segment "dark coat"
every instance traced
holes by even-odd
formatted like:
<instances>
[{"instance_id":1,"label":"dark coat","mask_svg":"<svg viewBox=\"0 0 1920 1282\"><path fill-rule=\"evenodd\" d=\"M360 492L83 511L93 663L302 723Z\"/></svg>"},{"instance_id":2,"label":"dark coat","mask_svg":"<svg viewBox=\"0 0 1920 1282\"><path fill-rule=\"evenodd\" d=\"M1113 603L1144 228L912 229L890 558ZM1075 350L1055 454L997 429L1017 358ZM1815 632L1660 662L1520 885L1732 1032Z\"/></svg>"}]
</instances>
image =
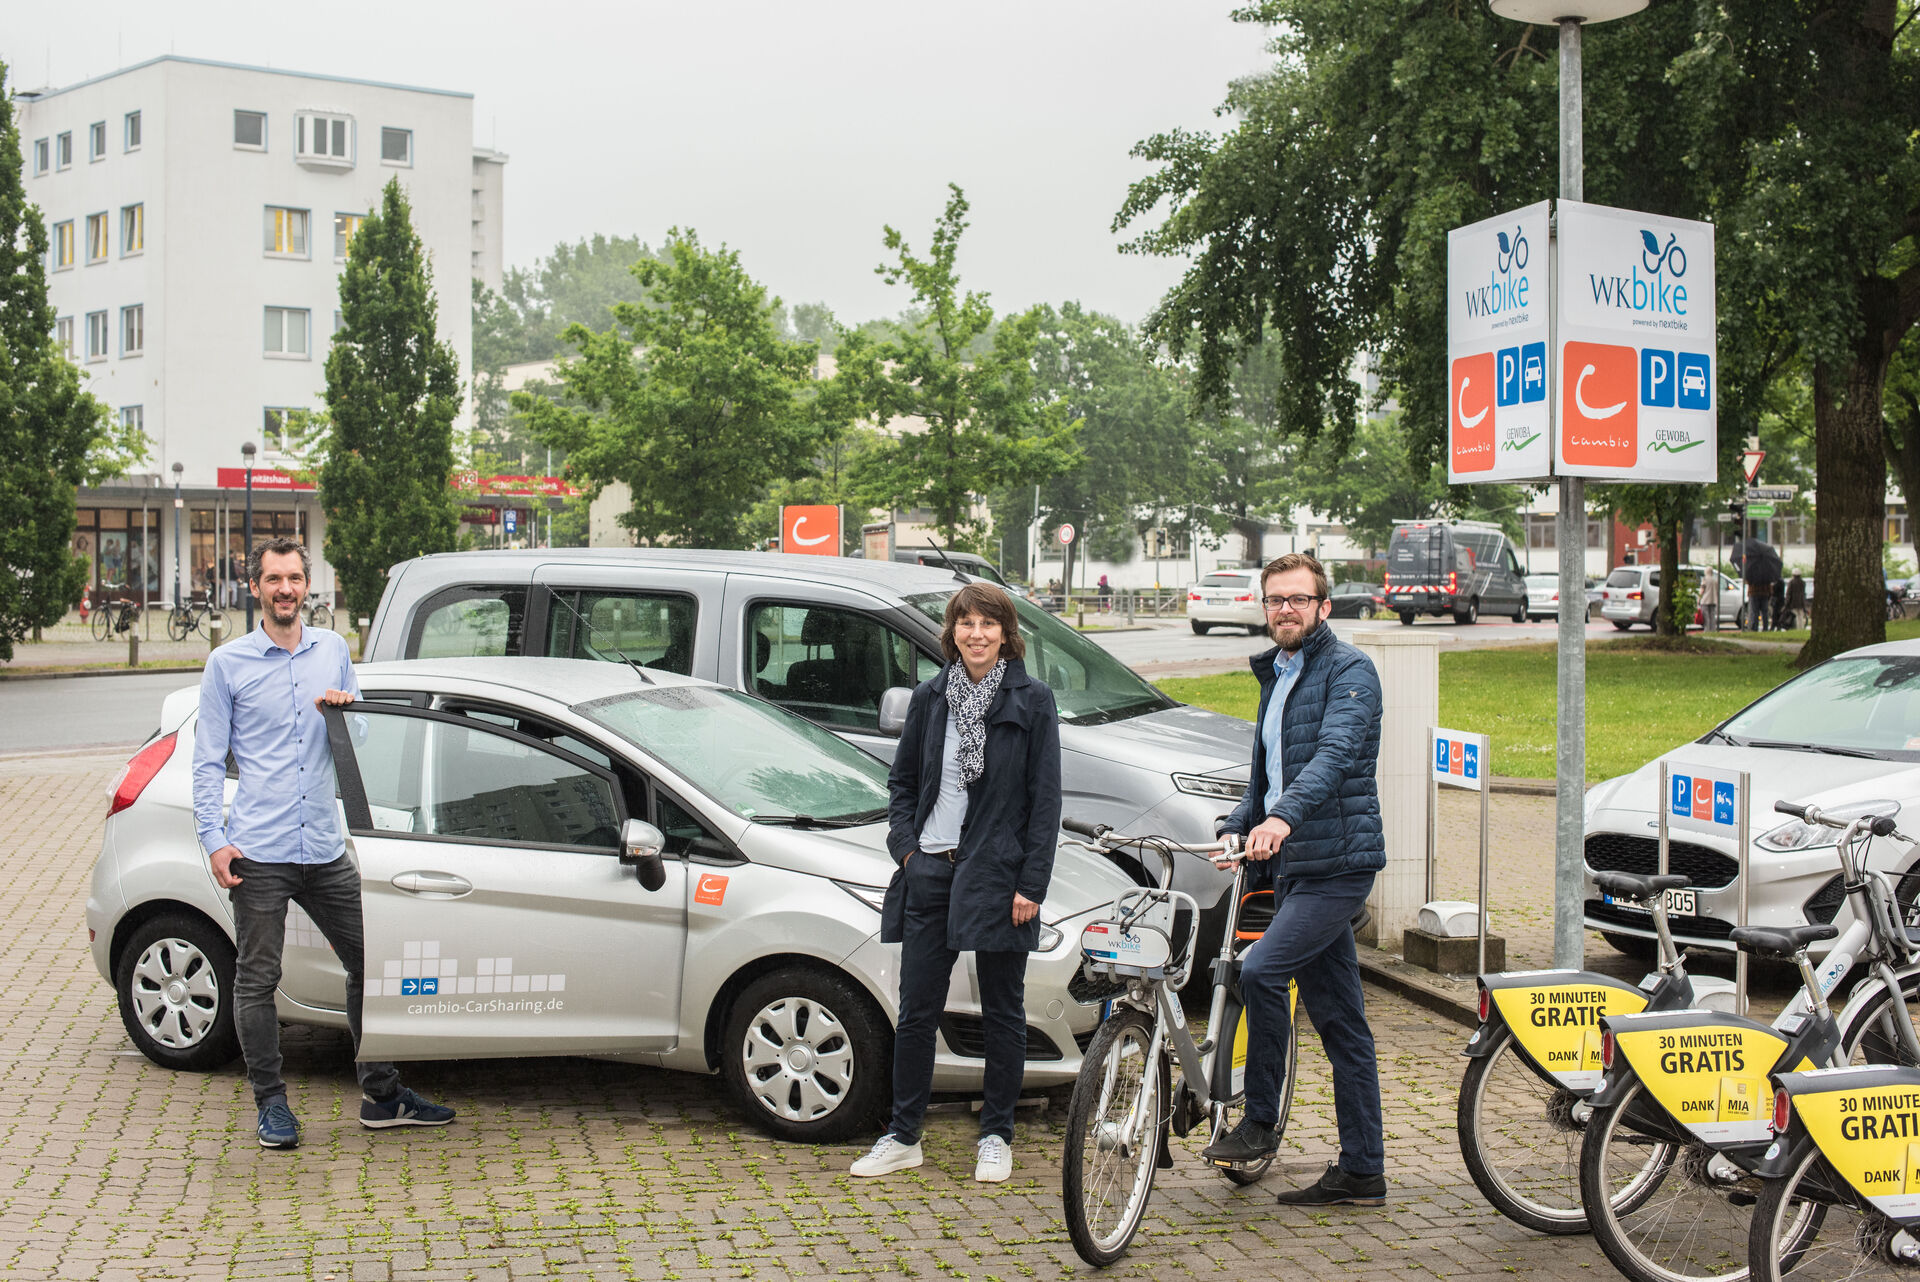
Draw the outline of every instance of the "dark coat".
<instances>
[{"instance_id":1,"label":"dark coat","mask_svg":"<svg viewBox=\"0 0 1920 1282\"><path fill-rule=\"evenodd\" d=\"M1059 717L1051 689L1028 675L1021 660L1011 659L988 711L983 774L968 787L967 813L956 852L946 946L957 951L1033 951L1039 944L1040 915L1016 928L1010 918L1015 891L1036 903L1043 902L1050 881L1062 809ZM946 697L951 666L914 690L889 779L889 849L898 866L913 851L938 795L949 712ZM882 915L882 942L895 943L903 940L906 884L904 869L898 868L887 889Z\"/></svg>"},{"instance_id":2,"label":"dark coat","mask_svg":"<svg viewBox=\"0 0 1920 1282\"><path fill-rule=\"evenodd\" d=\"M1382 711L1381 688L1371 660L1341 640L1324 623L1311 633L1303 648L1303 667L1286 697L1281 728L1283 793L1270 815L1263 806L1271 770L1259 726L1265 718L1277 678L1272 666L1278 646L1252 657L1251 665L1261 688L1250 779L1246 794L1219 831L1244 835L1269 816L1289 824L1291 832L1273 859L1249 864L1251 879L1264 882L1285 878L1321 878L1356 872L1376 872L1385 867L1384 837L1375 777Z\"/></svg>"}]
</instances>

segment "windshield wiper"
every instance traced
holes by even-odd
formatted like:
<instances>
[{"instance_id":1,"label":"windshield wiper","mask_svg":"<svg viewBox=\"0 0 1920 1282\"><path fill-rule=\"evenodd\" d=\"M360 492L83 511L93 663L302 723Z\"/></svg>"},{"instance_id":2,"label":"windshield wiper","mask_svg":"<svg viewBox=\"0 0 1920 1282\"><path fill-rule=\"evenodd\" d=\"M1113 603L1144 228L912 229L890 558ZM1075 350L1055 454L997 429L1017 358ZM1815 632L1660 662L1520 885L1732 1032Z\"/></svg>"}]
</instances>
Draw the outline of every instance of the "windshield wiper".
<instances>
[{"instance_id":1,"label":"windshield wiper","mask_svg":"<svg viewBox=\"0 0 1920 1282\"><path fill-rule=\"evenodd\" d=\"M793 815L757 815L753 817L753 822L783 825L803 829L838 829L862 826L876 821L888 814L884 808L843 817L821 818L803 814Z\"/></svg>"},{"instance_id":2,"label":"windshield wiper","mask_svg":"<svg viewBox=\"0 0 1920 1282\"><path fill-rule=\"evenodd\" d=\"M1747 746L1803 751L1858 758L1880 760L1884 758L1876 751L1821 744L1758 740L1748 740Z\"/></svg>"},{"instance_id":3,"label":"windshield wiper","mask_svg":"<svg viewBox=\"0 0 1920 1282\"><path fill-rule=\"evenodd\" d=\"M1699 742L1709 742L1716 738L1728 744L1735 746L1743 746L1733 736L1718 728L1713 728L1700 738Z\"/></svg>"}]
</instances>

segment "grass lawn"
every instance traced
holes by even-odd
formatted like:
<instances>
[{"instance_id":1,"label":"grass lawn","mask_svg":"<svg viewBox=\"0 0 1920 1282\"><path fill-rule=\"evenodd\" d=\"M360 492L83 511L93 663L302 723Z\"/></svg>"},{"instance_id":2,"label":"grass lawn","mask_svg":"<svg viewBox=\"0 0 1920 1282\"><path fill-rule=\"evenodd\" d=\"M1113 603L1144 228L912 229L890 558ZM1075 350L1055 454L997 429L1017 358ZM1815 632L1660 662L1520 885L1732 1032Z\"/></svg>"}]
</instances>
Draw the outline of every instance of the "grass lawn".
<instances>
[{"instance_id":1,"label":"grass lawn","mask_svg":"<svg viewBox=\"0 0 1920 1282\"><path fill-rule=\"evenodd\" d=\"M1703 653L1672 653L1616 643L1589 646L1587 668L1587 769L1589 782L1628 773L1660 753L1690 740L1791 675L1791 654L1751 652L1707 642ZM1444 726L1491 735L1494 774L1550 779L1554 774L1556 650L1544 645L1440 653L1439 717ZM1256 712L1258 688L1250 672L1195 678L1170 678L1157 683L1172 698L1250 720Z\"/></svg>"},{"instance_id":2,"label":"grass lawn","mask_svg":"<svg viewBox=\"0 0 1920 1282\"><path fill-rule=\"evenodd\" d=\"M1721 636L1731 636L1746 640L1775 642L1806 643L1810 634L1807 627L1782 631L1722 633ZM1886 626L1886 640L1891 641L1920 639L1920 619L1901 619L1888 622Z\"/></svg>"}]
</instances>

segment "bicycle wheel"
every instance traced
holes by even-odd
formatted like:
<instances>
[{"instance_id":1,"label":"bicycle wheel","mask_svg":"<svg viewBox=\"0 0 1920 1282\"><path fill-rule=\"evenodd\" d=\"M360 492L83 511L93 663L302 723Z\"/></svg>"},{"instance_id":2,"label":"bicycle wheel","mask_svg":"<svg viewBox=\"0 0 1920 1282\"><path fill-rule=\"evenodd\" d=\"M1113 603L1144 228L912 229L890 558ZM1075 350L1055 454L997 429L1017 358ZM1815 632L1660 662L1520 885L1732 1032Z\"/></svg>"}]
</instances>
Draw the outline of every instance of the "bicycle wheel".
<instances>
[{"instance_id":1,"label":"bicycle wheel","mask_svg":"<svg viewBox=\"0 0 1920 1282\"><path fill-rule=\"evenodd\" d=\"M90 618L90 629L93 639L97 642L107 640L111 630L112 612L111 607L103 602L94 609Z\"/></svg>"},{"instance_id":2,"label":"bicycle wheel","mask_svg":"<svg viewBox=\"0 0 1920 1282\"><path fill-rule=\"evenodd\" d=\"M1914 1265L1895 1262L1889 1249L1899 1228L1883 1214L1862 1204L1810 1140L1802 1137L1802 1148L1789 1158L1787 1176L1765 1182L1754 1209L1749 1244L1749 1258L1755 1282L1777 1282L1788 1275L1798 1280L1912 1277Z\"/></svg>"},{"instance_id":3,"label":"bicycle wheel","mask_svg":"<svg viewBox=\"0 0 1920 1282\"><path fill-rule=\"evenodd\" d=\"M193 629L193 618L190 612L178 606L169 611L166 628L169 639L176 642L184 640Z\"/></svg>"},{"instance_id":4,"label":"bicycle wheel","mask_svg":"<svg viewBox=\"0 0 1920 1282\"><path fill-rule=\"evenodd\" d=\"M1491 1051L1470 1061L1461 1082L1457 1111L1457 1131L1463 1160L1477 1188L1497 1210L1521 1225L1545 1234L1567 1235L1587 1232L1588 1222L1579 1191L1580 1145L1591 1107L1576 1093L1542 1077L1519 1053L1511 1031L1503 1028Z\"/></svg>"},{"instance_id":5,"label":"bicycle wheel","mask_svg":"<svg viewBox=\"0 0 1920 1282\"><path fill-rule=\"evenodd\" d=\"M1123 1008L1105 1021L1088 1048L1072 1094L1063 1164L1063 1205L1070 1236L1077 1254L1088 1263L1102 1268L1122 1258L1142 1219L1149 1200L1159 1158L1170 1073L1164 1050L1150 1063L1155 1023L1141 1012Z\"/></svg>"},{"instance_id":6,"label":"bicycle wheel","mask_svg":"<svg viewBox=\"0 0 1920 1282\"><path fill-rule=\"evenodd\" d=\"M313 608L307 622L318 630L332 630L334 625L334 617L330 608L323 604L316 604Z\"/></svg>"},{"instance_id":7,"label":"bicycle wheel","mask_svg":"<svg viewBox=\"0 0 1920 1282\"><path fill-rule=\"evenodd\" d=\"M1841 1042L1851 1064L1876 1064L1916 1066L1914 1057L1907 1050L1898 1026L1899 1017L1890 992L1881 987L1856 1010L1850 1005L1841 1011ZM1898 975L1902 1000L1909 1016L1920 1029L1920 971Z\"/></svg>"},{"instance_id":8,"label":"bicycle wheel","mask_svg":"<svg viewBox=\"0 0 1920 1282\"><path fill-rule=\"evenodd\" d=\"M1209 1088L1214 1104L1209 1142L1219 1141L1239 1123L1245 1112L1244 1080L1247 1049L1247 1030L1243 1005L1229 994L1222 1016L1219 1048L1213 1053ZM1290 1028L1283 1079L1280 1089L1276 1135L1284 1134L1293 1095L1297 1057L1297 1030ZM1269 1171L1275 1156L1271 1155L1259 1161L1234 1168L1214 1168L1233 1184L1244 1186L1257 1182Z\"/></svg>"},{"instance_id":9,"label":"bicycle wheel","mask_svg":"<svg viewBox=\"0 0 1920 1282\"><path fill-rule=\"evenodd\" d=\"M1645 1088L1636 1081L1624 1091L1617 1104L1594 1110L1583 1139L1580 1178L1583 1206L1593 1233L1608 1258L1625 1276L1638 1282L1696 1282L1701 1279L1740 1282L1747 1276L1748 1208L1762 1183L1699 1141L1673 1142L1637 1131L1630 1110ZM1747 1206L1734 1205L1734 1194L1741 1194Z\"/></svg>"}]
</instances>

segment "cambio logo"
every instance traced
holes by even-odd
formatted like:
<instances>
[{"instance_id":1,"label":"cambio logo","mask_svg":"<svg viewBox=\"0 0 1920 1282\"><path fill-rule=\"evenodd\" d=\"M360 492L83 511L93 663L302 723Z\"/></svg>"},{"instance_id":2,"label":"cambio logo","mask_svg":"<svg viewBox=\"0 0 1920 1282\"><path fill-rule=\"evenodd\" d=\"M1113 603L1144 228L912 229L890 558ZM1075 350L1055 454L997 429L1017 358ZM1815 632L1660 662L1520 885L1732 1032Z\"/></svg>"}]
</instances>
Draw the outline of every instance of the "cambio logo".
<instances>
[{"instance_id":1,"label":"cambio logo","mask_svg":"<svg viewBox=\"0 0 1920 1282\"><path fill-rule=\"evenodd\" d=\"M1664 245L1653 231L1641 228L1642 250L1637 263L1631 264L1627 275L1588 273L1594 304L1628 310L1684 316L1688 313L1688 287L1678 282L1687 272L1687 257L1675 233L1670 233Z\"/></svg>"},{"instance_id":2,"label":"cambio logo","mask_svg":"<svg viewBox=\"0 0 1920 1282\"><path fill-rule=\"evenodd\" d=\"M1528 307L1529 280L1523 276L1516 279L1514 273L1525 269L1530 257L1530 244L1517 225L1511 236L1505 231L1497 232L1498 252L1496 256L1496 269L1490 272L1487 285L1471 287L1464 293L1468 317L1491 317Z\"/></svg>"}]
</instances>

